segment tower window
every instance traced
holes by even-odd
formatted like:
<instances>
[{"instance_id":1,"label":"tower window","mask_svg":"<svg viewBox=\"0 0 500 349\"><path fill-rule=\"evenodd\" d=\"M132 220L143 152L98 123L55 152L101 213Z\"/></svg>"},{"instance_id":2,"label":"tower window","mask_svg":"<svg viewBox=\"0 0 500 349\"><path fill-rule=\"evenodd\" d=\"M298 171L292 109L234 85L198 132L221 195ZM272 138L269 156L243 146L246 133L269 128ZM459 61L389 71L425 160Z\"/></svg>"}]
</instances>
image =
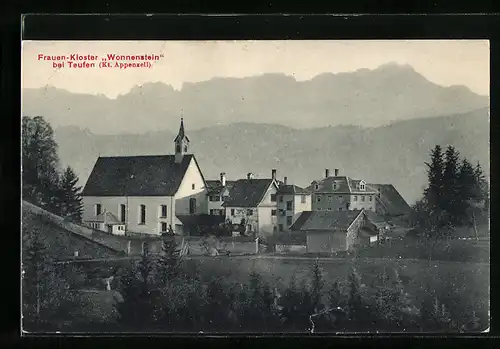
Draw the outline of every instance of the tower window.
<instances>
[{"instance_id":1,"label":"tower window","mask_svg":"<svg viewBox=\"0 0 500 349\"><path fill-rule=\"evenodd\" d=\"M184 152L187 152L187 145L184 145Z\"/></svg>"},{"instance_id":2,"label":"tower window","mask_svg":"<svg viewBox=\"0 0 500 349\"><path fill-rule=\"evenodd\" d=\"M178 143L178 145L176 145L176 152L179 153L181 152L181 147Z\"/></svg>"}]
</instances>

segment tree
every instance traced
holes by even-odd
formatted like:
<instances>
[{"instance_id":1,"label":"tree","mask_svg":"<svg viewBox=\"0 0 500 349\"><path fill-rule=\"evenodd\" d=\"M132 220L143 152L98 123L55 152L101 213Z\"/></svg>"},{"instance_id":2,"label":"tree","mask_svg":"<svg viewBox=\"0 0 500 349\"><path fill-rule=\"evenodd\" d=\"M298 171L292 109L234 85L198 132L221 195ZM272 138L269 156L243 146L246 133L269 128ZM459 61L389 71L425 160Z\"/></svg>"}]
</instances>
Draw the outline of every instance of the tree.
<instances>
[{"instance_id":1,"label":"tree","mask_svg":"<svg viewBox=\"0 0 500 349\"><path fill-rule=\"evenodd\" d=\"M22 272L22 286L23 318L24 324L34 324L38 326L52 322L54 318L68 312L68 307L70 307L71 298L67 290L69 287L54 267L54 262L48 253L47 246L43 236L43 231L35 230L23 233Z\"/></svg>"},{"instance_id":2,"label":"tree","mask_svg":"<svg viewBox=\"0 0 500 349\"><path fill-rule=\"evenodd\" d=\"M81 222L83 207L81 192L82 188L77 185L79 180L72 168L68 166L62 175L61 180L60 186L61 194L61 215L69 219L74 222Z\"/></svg>"},{"instance_id":3,"label":"tree","mask_svg":"<svg viewBox=\"0 0 500 349\"><path fill-rule=\"evenodd\" d=\"M445 162L443 174L443 208L446 213L451 224L455 227L460 225L462 217L461 212L463 209L463 205L460 199L459 172L459 154L453 146L448 146L445 153Z\"/></svg>"},{"instance_id":4,"label":"tree","mask_svg":"<svg viewBox=\"0 0 500 349\"><path fill-rule=\"evenodd\" d=\"M434 149L431 152L431 162L426 164L428 168L427 170L428 180L428 188L425 189L424 194L425 201L427 205L435 210L442 209L443 207L443 202L442 198L443 190L443 178L444 166L442 149L440 145L436 145Z\"/></svg>"},{"instance_id":5,"label":"tree","mask_svg":"<svg viewBox=\"0 0 500 349\"><path fill-rule=\"evenodd\" d=\"M54 140L52 127L40 115L33 118L27 116L23 116L22 121L22 194L23 198L52 212L58 214L59 212L58 201L59 187L59 159L57 153L57 145Z\"/></svg>"},{"instance_id":6,"label":"tree","mask_svg":"<svg viewBox=\"0 0 500 349\"><path fill-rule=\"evenodd\" d=\"M179 275L179 269L181 264L181 260L180 251L173 235L169 236L164 236L162 243L162 253L158 259L157 263L157 267L158 277L161 282L163 286L167 285L169 282Z\"/></svg>"},{"instance_id":7,"label":"tree","mask_svg":"<svg viewBox=\"0 0 500 349\"><path fill-rule=\"evenodd\" d=\"M361 281L361 277L355 265L348 277L348 288L347 311L349 323L355 330L363 330L372 325L373 315L369 306L362 294L364 291L364 286Z\"/></svg>"},{"instance_id":8,"label":"tree","mask_svg":"<svg viewBox=\"0 0 500 349\"><path fill-rule=\"evenodd\" d=\"M312 267L311 273L312 273L311 289L310 294L311 292L312 312L316 313L322 310L324 307L322 304L322 294L324 286L324 281L321 268L319 264L318 260L316 260Z\"/></svg>"},{"instance_id":9,"label":"tree","mask_svg":"<svg viewBox=\"0 0 500 349\"><path fill-rule=\"evenodd\" d=\"M476 186L476 180L475 176L474 169L470 163L467 159L463 159L460 168L458 178L458 185L459 195L457 198L458 202L457 204L459 220L461 224L470 225L472 224L474 212L473 210L476 193L475 194Z\"/></svg>"}]
</instances>

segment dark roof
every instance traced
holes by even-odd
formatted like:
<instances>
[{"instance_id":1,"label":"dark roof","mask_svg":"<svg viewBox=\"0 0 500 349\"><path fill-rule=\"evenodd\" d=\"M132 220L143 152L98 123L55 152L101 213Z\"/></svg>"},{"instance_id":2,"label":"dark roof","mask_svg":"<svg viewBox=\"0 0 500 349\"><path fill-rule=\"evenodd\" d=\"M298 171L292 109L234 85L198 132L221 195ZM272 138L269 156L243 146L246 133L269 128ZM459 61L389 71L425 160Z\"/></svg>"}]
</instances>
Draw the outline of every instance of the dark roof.
<instances>
[{"instance_id":1,"label":"dark roof","mask_svg":"<svg viewBox=\"0 0 500 349\"><path fill-rule=\"evenodd\" d=\"M177 192L192 158L197 163L193 155L189 154L184 156L182 160L179 164L175 163L175 155L133 156L107 157L99 157L87 181L82 193L83 196L173 196Z\"/></svg>"},{"instance_id":2,"label":"dark roof","mask_svg":"<svg viewBox=\"0 0 500 349\"><path fill-rule=\"evenodd\" d=\"M359 210L351 210L349 211L304 211L290 228L292 230L309 231L313 230L326 231L345 231L359 215L363 211Z\"/></svg>"},{"instance_id":3,"label":"dark roof","mask_svg":"<svg viewBox=\"0 0 500 349\"><path fill-rule=\"evenodd\" d=\"M410 212L412 210L408 204L392 184L370 184L370 186L376 189L380 194L379 202L382 202L386 214L393 215L402 215Z\"/></svg>"},{"instance_id":4,"label":"dark roof","mask_svg":"<svg viewBox=\"0 0 500 349\"><path fill-rule=\"evenodd\" d=\"M278 193L283 194L310 194L310 192L306 190L305 189L295 185L280 185L278 191Z\"/></svg>"},{"instance_id":5,"label":"dark roof","mask_svg":"<svg viewBox=\"0 0 500 349\"><path fill-rule=\"evenodd\" d=\"M376 189L369 184L365 184L365 190L361 190L357 187L361 182L361 180L355 180L349 177L345 176L332 176L319 180L313 181L310 186L305 189L312 192L314 192L343 193L375 193ZM318 185L318 190L315 189L315 185ZM333 188L335 183L335 189Z\"/></svg>"},{"instance_id":6,"label":"dark roof","mask_svg":"<svg viewBox=\"0 0 500 349\"><path fill-rule=\"evenodd\" d=\"M233 186L230 191L229 196L223 205L226 207L256 207L262 200L269 187L273 184L273 179L241 179L234 182Z\"/></svg>"},{"instance_id":7,"label":"dark roof","mask_svg":"<svg viewBox=\"0 0 500 349\"><path fill-rule=\"evenodd\" d=\"M221 193L223 188L222 184L220 180L208 180L206 181L207 189L207 194L210 195L219 194ZM226 180L226 187L229 191L231 189L235 182L236 181L230 181Z\"/></svg>"}]
</instances>

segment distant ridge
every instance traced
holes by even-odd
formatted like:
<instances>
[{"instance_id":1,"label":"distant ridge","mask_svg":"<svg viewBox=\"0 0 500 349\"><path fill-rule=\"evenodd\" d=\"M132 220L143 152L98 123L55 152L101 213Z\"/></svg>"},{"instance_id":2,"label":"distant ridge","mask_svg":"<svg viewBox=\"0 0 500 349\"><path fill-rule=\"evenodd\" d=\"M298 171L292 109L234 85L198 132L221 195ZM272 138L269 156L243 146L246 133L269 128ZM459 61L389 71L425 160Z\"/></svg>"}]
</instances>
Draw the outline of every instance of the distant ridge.
<instances>
[{"instance_id":1,"label":"distant ridge","mask_svg":"<svg viewBox=\"0 0 500 349\"><path fill-rule=\"evenodd\" d=\"M324 73L305 81L297 81L294 77L283 74L270 74L241 78L214 78L203 82L185 83L179 91L164 83L154 82L134 87L127 94L111 99L103 95L77 94L52 87L23 90L22 107L24 115L43 115L56 127L73 125L100 134L145 133L160 130L174 130L178 125L181 109L190 130L242 122L265 123L288 126L300 129L344 125L360 125L366 127L376 127L396 121L462 113L489 106L489 97L477 95L464 86L443 87L429 81L410 66L389 63L372 70L366 69L343 73Z\"/></svg>"}]
</instances>

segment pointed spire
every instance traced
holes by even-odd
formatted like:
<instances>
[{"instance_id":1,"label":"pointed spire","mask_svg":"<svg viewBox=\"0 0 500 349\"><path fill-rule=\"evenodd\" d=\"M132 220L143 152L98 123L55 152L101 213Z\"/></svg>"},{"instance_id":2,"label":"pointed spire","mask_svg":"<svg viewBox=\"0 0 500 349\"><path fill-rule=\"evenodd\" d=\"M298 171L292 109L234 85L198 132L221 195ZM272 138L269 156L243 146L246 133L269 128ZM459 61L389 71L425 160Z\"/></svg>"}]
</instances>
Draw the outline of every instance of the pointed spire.
<instances>
[{"instance_id":1,"label":"pointed spire","mask_svg":"<svg viewBox=\"0 0 500 349\"><path fill-rule=\"evenodd\" d=\"M174 141L177 142L178 140L182 140L185 138L189 143L189 139L186 134L185 131L183 119L182 115L181 117L181 121L179 130L178 134L175 139Z\"/></svg>"}]
</instances>

